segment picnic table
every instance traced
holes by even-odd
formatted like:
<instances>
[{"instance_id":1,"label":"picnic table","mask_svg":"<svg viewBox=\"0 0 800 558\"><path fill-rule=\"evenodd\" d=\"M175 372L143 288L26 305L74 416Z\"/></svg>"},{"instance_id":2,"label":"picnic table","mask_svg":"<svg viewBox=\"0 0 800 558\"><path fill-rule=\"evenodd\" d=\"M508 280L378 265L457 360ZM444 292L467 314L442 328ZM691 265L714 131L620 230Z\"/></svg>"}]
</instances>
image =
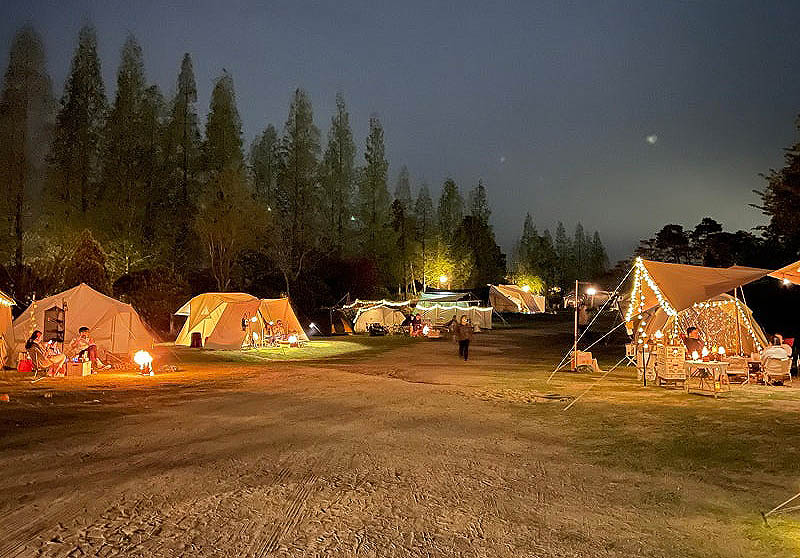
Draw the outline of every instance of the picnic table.
<instances>
[{"instance_id":1,"label":"picnic table","mask_svg":"<svg viewBox=\"0 0 800 558\"><path fill-rule=\"evenodd\" d=\"M686 370L686 375L685 388L687 395L691 391L711 394L716 398L721 391L731 391L729 379L727 375L728 362L720 361L687 360L685 364Z\"/></svg>"}]
</instances>

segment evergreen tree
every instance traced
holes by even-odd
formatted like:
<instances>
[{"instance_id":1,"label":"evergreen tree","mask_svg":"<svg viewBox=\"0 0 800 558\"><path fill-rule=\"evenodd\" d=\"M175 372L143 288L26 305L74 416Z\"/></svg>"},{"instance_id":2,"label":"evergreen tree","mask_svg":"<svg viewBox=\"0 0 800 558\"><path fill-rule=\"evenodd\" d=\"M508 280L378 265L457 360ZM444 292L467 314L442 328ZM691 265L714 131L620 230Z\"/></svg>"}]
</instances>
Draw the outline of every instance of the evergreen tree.
<instances>
[{"instance_id":1,"label":"evergreen tree","mask_svg":"<svg viewBox=\"0 0 800 558\"><path fill-rule=\"evenodd\" d=\"M64 284L69 288L85 283L101 293L110 294L110 284L106 267L106 255L101 246L95 239L90 230L84 229L78 237L74 248L69 258L64 264Z\"/></svg>"},{"instance_id":2,"label":"evergreen tree","mask_svg":"<svg viewBox=\"0 0 800 558\"><path fill-rule=\"evenodd\" d=\"M322 208L325 215L325 229L328 242L335 252L341 252L346 242L348 227L353 212L351 207L356 175L355 155L356 149L349 121L349 116L342 93L336 95L336 113L332 118L328 136L327 146L323 157L321 183L323 201Z\"/></svg>"},{"instance_id":3,"label":"evergreen tree","mask_svg":"<svg viewBox=\"0 0 800 558\"><path fill-rule=\"evenodd\" d=\"M579 280L586 280L588 277L588 264L589 248L585 232L580 221L576 226L573 238L572 247L572 256L571 261L572 271L572 275Z\"/></svg>"},{"instance_id":4,"label":"evergreen tree","mask_svg":"<svg viewBox=\"0 0 800 558\"><path fill-rule=\"evenodd\" d=\"M389 220L389 211L390 201L387 186L388 163L385 156L384 135L382 126L377 116L371 116L369 124L369 133L367 138L365 155L366 165L363 169L359 187L358 197L359 223L361 227L362 240L365 251L373 259L378 260L383 254L385 247L383 231Z\"/></svg>"},{"instance_id":5,"label":"evergreen tree","mask_svg":"<svg viewBox=\"0 0 800 558\"><path fill-rule=\"evenodd\" d=\"M598 231L595 231L591 242L589 262L590 261L591 278L596 278L601 276L607 271L609 262L606 250L602 242Z\"/></svg>"},{"instance_id":6,"label":"evergreen tree","mask_svg":"<svg viewBox=\"0 0 800 558\"><path fill-rule=\"evenodd\" d=\"M45 164L45 149L49 143L52 130L53 101L50 79L45 68L45 55L41 39L34 29L26 26L18 31L12 44L0 95L0 190L4 212L9 219L8 228L3 227L2 245L10 244L14 246L13 260L16 267L21 268L24 259L23 244L24 236L29 227L35 202L38 206L43 184ZM9 231L11 239L5 236Z\"/></svg>"},{"instance_id":7,"label":"evergreen tree","mask_svg":"<svg viewBox=\"0 0 800 558\"><path fill-rule=\"evenodd\" d=\"M451 253L456 262L470 261L471 265L461 279L467 287L474 288L490 284L502 282L506 274L506 257L496 242L494 234L490 226L478 217L467 215L456 230L453 239Z\"/></svg>"},{"instance_id":8,"label":"evergreen tree","mask_svg":"<svg viewBox=\"0 0 800 558\"><path fill-rule=\"evenodd\" d=\"M249 164L253 187L253 192L256 199L262 202L268 211L272 211L272 207L275 203L275 198L277 186L277 178L279 166L279 144L277 132L271 123L254 141L251 147L249 157Z\"/></svg>"},{"instance_id":9,"label":"evergreen tree","mask_svg":"<svg viewBox=\"0 0 800 558\"><path fill-rule=\"evenodd\" d=\"M481 179L479 180L477 185L470 191L468 205L469 214L484 223L488 224L491 212L488 202L486 190Z\"/></svg>"},{"instance_id":10,"label":"evergreen tree","mask_svg":"<svg viewBox=\"0 0 800 558\"><path fill-rule=\"evenodd\" d=\"M401 168L397 178L394 193L394 199L399 201L402 205L405 212L408 216L413 210L413 204L411 194L411 187L410 174L407 167L404 164Z\"/></svg>"},{"instance_id":11,"label":"evergreen tree","mask_svg":"<svg viewBox=\"0 0 800 558\"><path fill-rule=\"evenodd\" d=\"M121 60L117 75L117 85L115 97L104 131L104 146L102 163L103 185L100 191L101 205L95 220L109 240L112 273L116 275L126 273L149 256L153 248L151 208L154 200L160 196L162 186L156 175L163 114L163 99L157 88L147 90L141 47L133 36L129 36L123 46Z\"/></svg>"},{"instance_id":12,"label":"evergreen tree","mask_svg":"<svg viewBox=\"0 0 800 558\"><path fill-rule=\"evenodd\" d=\"M563 289L567 287L569 283L575 279L571 266L572 254L572 247L570 239L567 236L565 228L562 222L559 222L556 229L554 241L554 248L557 260L556 268L557 270L557 281L559 286Z\"/></svg>"},{"instance_id":13,"label":"evergreen tree","mask_svg":"<svg viewBox=\"0 0 800 558\"><path fill-rule=\"evenodd\" d=\"M212 93L210 104L210 109L206 124L205 137L201 155L204 169L206 173L218 173L227 167L236 168L241 167L244 161L242 147L242 125L236 104L233 79L224 69L222 75L216 80Z\"/></svg>"},{"instance_id":14,"label":"evergreen tree","mask_svg":"<svg viewBox=\"0 0 800 558\"><path fill-rule=\"evenodd\" d=\"M457 227L462 223L464 203L461 194L456 184L452 179L448 178L443 185L437 209L437 217L439 232L446 243L449 243L453 236Z\"/></svg>"},{"instance_id":15,"label":"evergreen tree","mask_svg":"<svg viewBox=\"0 0 800 558\"><path fill-rule=\"evenodd\" d=\"M406 207L400 199L395 199L391 205L391 222L396 238L396 250L400 266L399 274L401 287L399 290L407 297L408 294L410 258L411 232L410 221L409 216L406 212Z\"/></svg>"},{"instance_id":16,"label":"evergreen tree","mask_svg":"<svg viewBox=\"0 0 800 558\"><path fill-rule=\"evenodd\" d=\"M46 201L50 215L56 219L56 225L62 232L66 226L85 221L88 213L98 199L98 190L103 130L107 108L107 104L97 49L96 33L92 26L86 25L79 32L78 44L71 65L57 117L50 160L50 176L48 182Z\"/></svg>"},{"instance_id":17,"label":"evergreen tree","mask_svg":"<svg viewBox=\"0 0 800 558\"><path fill-rule=\"evenodd\" d=\"M164 167L162 173L167 191L161 200L156 221L164 223L173 223L172 227L162 227L164 251L168 256L167 261L173 268L185 270L192 258L192 222L195 211L194 200L199 189L198 179L201 139L196 106L197 98L197 91L191 56L186 52L182 60L177 82L175 95L171 102L169 115L164 132L163 163Z\"/></svg>"},{"instance_id":18,"label":"evergreen tree","mask_svg":"<svg viewBox=\"0 0 800 558\"><path fill-rule=\"evenodd\" d=\"M284 276L287 293L302 271L306 259L314 247L317 220L314 210L317 194L318 159L320 152L320 134L313 122L313 110L307 94L301 89L296 89L292 100L281 146L281 160L278 174L276 202L278 210L278 225L282 231L282 235L271 235L275 242L271 251L272 257Z\"/></svg>"},{"instance_id":19,"label":"evergreen tree","mask_svg":"<svg viewBox=\"0 0 800 558\"><path fill-rule=\"evenodd\" d=\"M421 263L420 268L422 275L423 285L423 289L427 288L428 253L431 245L431 241L434 236L434 210L432 201L427 184L423 183L420 188L414 207L414 215L416 227L416 240L420 243L421 251Z\"/></svg>"}]
</instances>

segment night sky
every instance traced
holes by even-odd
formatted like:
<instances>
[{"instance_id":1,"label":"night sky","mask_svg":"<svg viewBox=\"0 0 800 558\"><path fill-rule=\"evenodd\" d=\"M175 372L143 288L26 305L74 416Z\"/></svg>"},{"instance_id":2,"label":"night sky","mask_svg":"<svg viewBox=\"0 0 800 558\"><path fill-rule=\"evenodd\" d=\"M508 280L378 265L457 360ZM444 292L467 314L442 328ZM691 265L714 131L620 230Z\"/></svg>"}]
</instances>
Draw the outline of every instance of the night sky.
<instances>
[{"instance_id":1,"label":"night sky","mask_svg":"<svg viewBox=\"0 0 800 558\"><path fill-rule=\"evenodd\" d=\"M199 90L199 111L204 118L214 78L226 67L234 79L247 144L270 122L282 129L293 89L299 86L309 91L324 143L337 90L345 93L359 150L363 152L369 114L378 113L384 125L390 168L390 191L401 164L408 166L416 184L427 180L436 196L443 180L451 175L465 192L482 177L488 187L498 241L509 252L529 210L541 229L563 221L570 232L579 219L588 230L599 230L614 260L628 255L637 242L670 221L691 226L708 214L730 229L750 228L764 220L749 204L757 201L751 190L764 184L758 174L782 164L782 149L795 140L795 117L800 111L800 3L796 2L520 2L351 2L301 3L184 2L165 9L154 2L45 2L5 0L0 25L0 55L5 69L10 42L18 26L32 22L43 36L56 94L61 93L81 23L89 19L97 28L107 92L112 99L120 49L128 31L142 43L148 79L171 95L184 51L192 54Z\"/></svg>"}]
</instances>

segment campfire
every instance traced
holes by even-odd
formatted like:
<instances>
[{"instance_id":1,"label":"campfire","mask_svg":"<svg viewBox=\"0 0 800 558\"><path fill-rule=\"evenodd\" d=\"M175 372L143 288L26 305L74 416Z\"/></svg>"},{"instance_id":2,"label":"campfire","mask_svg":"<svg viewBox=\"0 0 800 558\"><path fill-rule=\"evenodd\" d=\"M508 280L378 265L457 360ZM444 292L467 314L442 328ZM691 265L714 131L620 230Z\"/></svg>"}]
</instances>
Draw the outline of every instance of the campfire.
<instances>
[{"instance_id":1,"label":"campfire","mask_svg":"<svg viewBox=\"0 0 800 558\"><path fill-rule=\"evenodd\" d=\"M152 365L153 359L152 355L148 351L140 350L135 353L134 357L134 361L140 368L141 373L145 375L154 375Z\"/></svg>"}]
</instances>

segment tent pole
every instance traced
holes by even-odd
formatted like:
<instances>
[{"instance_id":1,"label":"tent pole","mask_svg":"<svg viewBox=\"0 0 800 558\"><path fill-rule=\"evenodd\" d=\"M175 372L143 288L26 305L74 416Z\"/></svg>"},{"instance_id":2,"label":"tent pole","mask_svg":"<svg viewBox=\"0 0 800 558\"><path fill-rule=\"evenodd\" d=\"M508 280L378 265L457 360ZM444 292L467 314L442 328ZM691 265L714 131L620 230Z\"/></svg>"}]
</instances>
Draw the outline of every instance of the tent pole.
<instances>
[{"instance_id":1,"label":"tent pole","mask_svg":"<svg viewBox=\"0 0 800 558\"><path fill-rule=\"evenodd\" d=\"M577 357L578 329L578 296L579 282L576 278L575 284L574 305L574 342L573 347L571 369L576 369Z\"/></svg>"},{"instance_id":2,"label":"tent pole","mask_svg":"<svg viewBox=\"0 0 800 558\"><path fill-rule=\"evenodd\" d=\"M734 290L735 307L736 315L737 330L738 346L738 354L742 356L742 343L741 332L740 313L740 309L736 292L736 287ZM742 286L739 286L740 291ZM742 295L743 297L743 290Z\"/></svg>"}]
</instances>

